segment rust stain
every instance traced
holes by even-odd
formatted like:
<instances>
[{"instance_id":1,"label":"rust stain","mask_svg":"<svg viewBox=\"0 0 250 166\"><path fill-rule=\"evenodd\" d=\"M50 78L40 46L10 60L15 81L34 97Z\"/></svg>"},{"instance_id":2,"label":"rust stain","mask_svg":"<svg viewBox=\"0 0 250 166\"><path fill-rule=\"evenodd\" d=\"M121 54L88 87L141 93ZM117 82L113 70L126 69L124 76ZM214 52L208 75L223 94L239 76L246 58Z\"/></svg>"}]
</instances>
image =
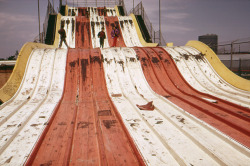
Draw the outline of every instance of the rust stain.
<instances>
[{"instance_id":1,"label":"rust stain","mask_svg":"<svg viewBox=\"0 0 250 166\"><path fill-rule=\"evenodd\" d=\"M98 116L111 116L112 115L111 110L102 110L98 111Z\"/></svg>"},{"instance_id":2,"label":"rust stain","mask_svg":"<svg viewBox=\"0 0 250 166\"><path fill-rule=\"evenodd\" d=\"M77 123L77 129L82 129L90 127L88 126L94 123L89 122L85 122L81 121Z\"/></svg>"},{"instance_id":3,"label":"rust stain","mask_svg":"<svg viewBox=\"0 0 250 166\"><path fill-rule=\"evenodd\" d=\"M152 57L152 62L154 63L158 63L159 61L157 57Z\"/></svg>"},{"instance_id":4,"label":"rust stain","mask_svg":"<svg viewBox=\"0 0 250 166\"><path fill-rule=\"evenodd\" d=\"M103 123L106 128L109 129L112 127L114 127L117 122L116 120L103 120Z\"/></svg>"},{"instance_id":5,"label":"rust stain","mask_svg":"<svg viewBox=\"0 0 250 166\"><path fill-rule=\"evenodd\" d=\"M84 83L87 77L87 67L89 64L88 59L81 59L81 64L82 70L81 68L82 78L82 79Z\"/></svg>"}]
</instances>

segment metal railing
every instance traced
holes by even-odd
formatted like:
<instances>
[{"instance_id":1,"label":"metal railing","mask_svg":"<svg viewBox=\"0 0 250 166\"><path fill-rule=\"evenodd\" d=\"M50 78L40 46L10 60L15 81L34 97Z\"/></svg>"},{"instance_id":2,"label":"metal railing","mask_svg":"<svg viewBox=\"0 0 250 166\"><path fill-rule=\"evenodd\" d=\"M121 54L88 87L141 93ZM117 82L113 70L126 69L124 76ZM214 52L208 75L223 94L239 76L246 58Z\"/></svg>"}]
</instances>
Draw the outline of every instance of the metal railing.
<instances>
[{"instance_id":1,"label":"metal railing","mask_svg":"<svg viewBox=\"0 0 250 166\"><path fill-rule=\"evenodd\" d=\"M43 23L43 31L34 38L34 42L41 43L45 43L45 39L47 31L48 23L49 15L52 14L56 13L55 9L54 11L54 7L51 3L50 0L48 0L48 2L46 14L45 19ZM40 42L39 40L40 38Z\"/></svg>"},{"instance_id":2,"label":"metal railing","mask_svg":"<svg viewBox=\"0 0 250 166\"><path fill-rule=\"evenodd\" d=\"M149 34L151 38L152 42L159 43L159 45L163 45L162 46L166 44L166 43L162 34L163 33L159 34L160 33L159 31L155 31L147 15L143 6L142 1L135 7L135 8L130 10L129 13L129 14L133 13L135 15L141 15L143 19Z\"/></svg>"},{"instance_id":3,"label":"metal railing","mask_svg":"<svg viewBox=\"0 0 250 166\"><path fill-rule=\"evenodd\" d=\"M249 41L234 41L223 44L218 44L218 54L231 54L231 52L235 54L235 53L239 54L244 53L250 53L250 38Z\"/></svg>"},{"instance_id":4,"label":"metal railing","mask_svg":"<svg viewBox=\"0 0 250 166\"><path fill-rule=\"evenodd\" d=\"M107 7L114 7L115 5L120 6L124 6L124 1L122 0L64 0L64 2L63 3L73 7L102 7L106 6Z\"/></svg>"},{"instance_id":5,"label":"metal railing","mask_svg":"<svg viewBox=\"0 0 250 166\"><path fill-rule=\"evenodd\" d=\"M244 78L249 79L250 79L250 59L240 59L238 60L233 60L231 63L231 60L221 60L224 65L229 68L231 67L231 71L232 71L236 74ZM232 62L232 67L231 65Z\"/></svg>"}]
</instances>

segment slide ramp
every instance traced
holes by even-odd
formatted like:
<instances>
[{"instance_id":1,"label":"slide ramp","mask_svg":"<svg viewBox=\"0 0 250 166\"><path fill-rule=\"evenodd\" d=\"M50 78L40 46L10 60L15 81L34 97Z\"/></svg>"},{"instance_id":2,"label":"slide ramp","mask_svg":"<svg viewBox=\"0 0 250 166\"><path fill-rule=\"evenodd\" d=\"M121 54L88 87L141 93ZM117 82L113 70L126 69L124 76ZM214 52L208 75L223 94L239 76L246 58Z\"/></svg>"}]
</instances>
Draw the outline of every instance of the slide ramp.
<instances>
[{"instance_id":1,"label":"slide ramp","mask_svg":"<svg viewBox=\"0 0 250 166\"><path fill-rule=\"evenodd\" d=\"M191 86L202 92L207 93L234 103L245 107L250 108L250 93L234 87L226 82L220 77L218 75L209 64L206 59L202 56L200 52L193 48L185 46L186 47L165 48L171 55L175 61L176 64L182 75L187 81Z\"/></svg>"},{"instance_id":2,"label":"slide ramp","mask_svg":"<svg viewBox=\"0 0 250 166\"><path fill-rule=\"evenodd\" d=\"M91 36L90 23L89 19L84 16L77 16L76 19L76 46L74 47L79 48L92 48L92 41Z\"/></svg>"},{"instance_id":3,"label":"slide ramp","mask_svg":"<svg viewBox=\"0 0 250 166\"><path fill-rule=\"evenodd\" d=\"M137 46L138 47L142 47L142 45L139 38L137 34L137 32L132 19L131 16L120 16L118 17L120 26L124 41L127 47L133 47Z\"/></svg>"},{"instance_id":4,"label":"slide ramp","mask_svg":"<svg viewBox=\"0 0 250 166\"><path fill-rule=\"evenodd\" d=\"M40 140L26 165L62 165L64 164L71 165L144 165L143 161L140 156L132 140L128 134L119 116L108 95L105 83L105 79L102 64L100 49L70 49L68 55L66 78L66 82L63 97L59 107L55 112L54 118L49 123L48 130Z\"/></svg>"},{"instance_id":5,"label":"slide ramp","mask_svg":"<svg viewBox=\"0 0 250 166\"><path fill-rule=\"evenodd\" d=\"M113 48L102 50L104 61L105 74L107 87L112 100L120 113L126 126L135 142L147 165L207 165L220 165L245 164L250 159L245 155L249 153L248 149L235 142L230 138L193 116L163 97L158 95L151 90L144 76L136 56L139 53L129 48ZM153 111L145 110L139 110L136 105L145 104L150 101L153 101L155 108ZM239 158L231 157L230 156L234 151Z\"/></svg>"},{"instance_id":6,"label":"slide ramp","mask_svg":"<svg viewBox=\"0 0 250 166\"><path fill-rule=\"evenodd\" d=\"M249 109L240 106L217 98L210 95L204 94L194 90L181 76L170 56L161 48L135 48L136 52L139 57L142 64L142 68L147 79L152 89L159 94L165 97L190 113L225 133L245 145L249 147L249 131L247 127L249 123L248 119ZM241 114L242 110L245 113Z\"/></svg>"},{"instance_id":7,"label":"slide ramp","mask_svg":"<svg viewBox=\"0 0 250 166\"><path fill-rule=\"evenodd\" d=\"M213 68L220 76L222 78L227 82L232 85L238 88L246 91L250 91L250 81L238 76L231 71L222 63L218 57L213 51L213 50L203 43L198 41L189 41L186 45L186 46L190 46L197 49L198 50L202 53L209 62Z\"/></svg>"},{"instance_id":8,"label":"slide ramp","mask_svg":"<svg viewBox=\"0 0 250 166\"><path fill-rule=\"evenodd\" d=\"M1 165L22 165L25 161L32 150L34 145L40 136L47 124L62 95L64 83L66 56L67 51L63 49L35 49L31 55L23 81L16 95L9 101L7 105L1 106L0 111L1 116L0 129L1 133L0 144L0 161Z\"/></svg>"}]
</instances>

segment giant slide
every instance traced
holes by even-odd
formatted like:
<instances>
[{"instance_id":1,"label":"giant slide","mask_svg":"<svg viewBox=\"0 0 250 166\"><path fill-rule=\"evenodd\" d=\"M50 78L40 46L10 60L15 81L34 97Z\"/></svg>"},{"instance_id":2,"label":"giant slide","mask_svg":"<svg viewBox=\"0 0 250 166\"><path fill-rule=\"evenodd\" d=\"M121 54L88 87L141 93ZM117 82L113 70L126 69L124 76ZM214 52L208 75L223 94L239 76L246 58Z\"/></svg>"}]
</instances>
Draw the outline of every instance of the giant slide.
<instances>
[{"instance_id":1,"label":"giant slide","mask_svg":"<svg viewBox=\"0 0 250 166\"><path fill-rule=\"evenodd\" d=\"M186 46L176 47L156 47L158 43L145 43L134 15L126 16L120 16L117 8L108 8L105 15L103 7L82 7L78 8L66 6L66 16L57 15L57 29L63 23L67 34L68 50L63 43L61 50L58 47L59 36L56 34L54 45L50 46L40 44L28 43L21 52L26 57L20 56L11 78L0 91L2 103L0 107L0 165L248 165L250 161L250 132L249 128L250 120L250 93L244 86L249 85L249 81L242 80L239 84L231 82L226 78L218 73L203 47L195 42L189 42ZM120 27L120 35L116 47L110 48L113 42L111 35L112 26ZM107 37L104 42L104 48L100 49L99 40L97 35L103 26ZM139 109L151 102L153 109ZM24 60L25 64L20 65Z\"/></svg>"}]
</instances>

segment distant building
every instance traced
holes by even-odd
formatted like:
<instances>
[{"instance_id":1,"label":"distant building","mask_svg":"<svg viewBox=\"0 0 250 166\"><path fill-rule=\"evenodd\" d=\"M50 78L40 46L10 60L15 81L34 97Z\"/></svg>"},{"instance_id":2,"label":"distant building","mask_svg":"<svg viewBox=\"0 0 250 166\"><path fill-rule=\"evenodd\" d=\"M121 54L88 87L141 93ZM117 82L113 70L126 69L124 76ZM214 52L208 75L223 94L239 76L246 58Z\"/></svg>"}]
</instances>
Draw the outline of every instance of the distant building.
<instances>
[{"instance_id":1,"label":"distant building","mask_svg":"<svg viewBox=\"0 0 250 166\"><path fill-rule=\"evenodd\" d=\"M218 46L218 36L215 34L206 34L208 35L203 35L198 37L198 40L206 44L207 45L217 54Z\"/></svg>"}]
</instances>

